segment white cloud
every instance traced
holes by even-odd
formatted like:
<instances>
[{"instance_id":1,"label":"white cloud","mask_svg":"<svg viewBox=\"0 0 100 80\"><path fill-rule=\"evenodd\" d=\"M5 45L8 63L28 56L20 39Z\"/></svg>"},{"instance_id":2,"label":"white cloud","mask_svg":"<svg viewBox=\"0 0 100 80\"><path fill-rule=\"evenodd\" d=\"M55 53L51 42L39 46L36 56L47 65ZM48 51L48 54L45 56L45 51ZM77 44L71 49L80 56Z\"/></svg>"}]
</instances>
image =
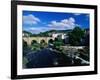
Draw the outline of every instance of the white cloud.
<instances>
[{"instance_id":1,"label":"white cloud","mask_svg":"<svg viewBox=\"0 0 100 80\"><path fill-rule=\"evenodd\" d=\"M75 19L71 17L70 16L69 21L74 23L75 21Z\"/></svg>"},{"instance_id":2,"label":"white cloud","mask_svg":"<svg viewBox=\"0 0 100 80\"><path fill-rule=\"evenodd\" d=\"M48 31L48 28L42 27L31 27L27 30L33 33L38 34L38 33Z\"/></svg>"},{"instance_id":3,"label":"white cloud","mask_svg":"<svg viewBox=\"0 0 100 80\"><path fill-rule=\"evenodd\" d=\"M78 16L82 14L79 13L75 13L74 15Z\"/></svg>"},{"instance_id":4,"label":"white cloud","mask_svg":"<svg viewBox=\"0 0 100 80\"><path fill-rule=\"evenodd\" d=\"M75 19L72 17L68 18L70 19L64 19L58 22L56 21L51 21L51 23L47 25L50 27L54 28L58 29L56 28L61 29L73 29L75 26Z\"/></svg>"},{"instance_id":5,"label":"white cloud","mask_svg":"<svg viewBox=\"0 0 100 80\"><path fill-rule=\"evenodd\" d=\"M33 33L38 34L38 33L47 31L52 30L61 30L72 29L76 26L75 21L76 20L72 17L69 17L71 18L60 20L59 22L57 21L51 21L50 24L46 25L48 26L34 27L36 26L28 28L28 32L29 31Z\"/></svg>"},{"instance_id":6,"label":"white cloud","mask_svg":"<svg viewBox=\"0 0 100 80\"><path fill-rule=\"evenodd\" d=\"M40 19L31 14L27 15L24 15L23 18L23 24L30 24L28 25L36 24L41 21L40 20Z\"/></svg>"}]
</instances>

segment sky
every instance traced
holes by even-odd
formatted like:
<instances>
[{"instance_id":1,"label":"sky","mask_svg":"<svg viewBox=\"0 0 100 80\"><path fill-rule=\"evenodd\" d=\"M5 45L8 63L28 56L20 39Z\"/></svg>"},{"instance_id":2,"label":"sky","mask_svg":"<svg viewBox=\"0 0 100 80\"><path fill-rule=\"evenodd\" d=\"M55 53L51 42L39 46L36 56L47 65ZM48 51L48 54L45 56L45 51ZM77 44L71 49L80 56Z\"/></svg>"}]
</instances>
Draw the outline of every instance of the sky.
<instances>
[{"instance_id":1,"label":"sky","mask_svg":"<svg viewBox=\"0 0 100 80\"><path fill-rule=\"evenodd\" d=\"M38 33L47 31L52 30L64 30L73 29L77 26L83 29L88 28L89 28L90 24L89 25L90 21L89 18L89 14L77 13L70 13L54 12L41 12L37 11L39 12L35 11L23 11L22 18L22 26L23 30L30 32L34 34L38 34Z\"/></svg>"}]
</instances>

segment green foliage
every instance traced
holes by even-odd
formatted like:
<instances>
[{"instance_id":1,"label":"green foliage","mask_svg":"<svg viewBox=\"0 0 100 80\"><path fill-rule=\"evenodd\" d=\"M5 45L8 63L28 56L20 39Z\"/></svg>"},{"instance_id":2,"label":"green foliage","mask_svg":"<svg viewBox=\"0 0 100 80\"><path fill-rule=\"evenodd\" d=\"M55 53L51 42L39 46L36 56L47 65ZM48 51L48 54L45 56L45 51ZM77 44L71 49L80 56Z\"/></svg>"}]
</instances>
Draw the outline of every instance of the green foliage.
<instances>
[{"instance_id":1,"label":"green foliage","mask_svg":"<svg viewBox=\"0 0 100 80\"><path fill-rule=\"evenodd\" d=\"M28 46L26 41L23 40L23 48L26 48Z\"/></svg>"},{"instance_id":2,"label":"green foliage","mask_svg":"<svg viewBox=\"0 0 100 80\"><path fill-rule=\"evenodd\" d=\"M37 41L36 40L32 40L31 45L33 45L37 44Z\"/></svg>"},{"instance_id":3,"label":"green foliage","mask_svg":"<svg viewBox=\"0 0 100 80\"><path fill-rule=\"evenodd\" d=\"M32 40L31 45L31 49L34 51L40 50L40 46L39 42L38 44L36 40Z\"/></svg>"},{"instance_id":4,"label":"green foliage","mask_svg":"<svg viewBox=\"0 0 100 80\"><path fill-rule=\"evenodd\" d=\"M82 28L76 27L72 30L73 31L68 34L69 36L69 43L74 46L76 46L80 45L81 39L83 36L84 38L84 30L80 29Z\"/></svg>"},{"instance_id":5,"label":"green foliage","mask_svg":"<svg viewBox=\"0 0 100 80\"><path fill-rule=\"evenodd\" d=\"M34 51L38 51L39 50L47 47L47 42L46 44L45 40L41 40L40 43L36 43L38 42L35 40L33 40L31 44L31 49Z\"/></svg>"},{"instance_id":6,"label":"green foliage","mask_svg":"<svg viewBox=\"0 0 100 80\"><path fill-rule=\"evenodd\" d=\"M53 44L54 41L51 39L47 42Z\"/></svg>"},{"instance_id":7,"label":"green foliage","mask_svg":"<svg viewBox=\"0 0 100 80\"><path fill-rule=\"evenodd\" d=\"M55 37L54 43L53 41L54 46L56 49L60 49L60 45L61 46L64 44L62 39L56 38Z\"/></svg>"},{"instance_id":8,"label":"green foliage","mask_svg":"<svg viewBox=\"0 0 100 80\"><path fill-rule=\"evenodd\" d=\"M47 47L47 42L46 44L45 40L41 40L40 43L40 48L42 49Z\"/></svg>"},{"instance_id":9,"label":"green foliage","mask_svg":"<svg viewBox=\"0 0 100 80\"><path fill-rule=\"evenodd\" d=\"M31 37L32 33L27 31L23 31L24 34L28 34L29 37L30 35Z\"/></svg>"},{"instance_id":10,"label":"green foliage","mask_svg":"<svg viewBox=\"0 0 100 80\"><path fill-rule=\"evenodd\" d=\"M26 64L29 62L27 58L25 57L23 57L23 67L26 68Z\"/></svg>"},{"instance_id":11,"label":"green foliage","mask_svg":"<svg viewBox=\"0 0 100 80\"><path fill-rule=\"evenodd\" d=\"M38 34L32 34L32 33L27 31L23 31L23 33L25 33L29 35L31 37L51 37L52 35L52 33L67 33L72 31L70 30L48 30L50 31L41 32Z\"/></svg>"},{"instance_id":12,"label":"green foliage","mask_svg":"<svg viewBox=\"0 0 100 80\"><path fill-rule=\"evenodd\" d=\"M37 51L40 50L40 45L38 43L34 43L36 44L32 45L32 49L33 51Z\"/></svg>"}]
</instances>

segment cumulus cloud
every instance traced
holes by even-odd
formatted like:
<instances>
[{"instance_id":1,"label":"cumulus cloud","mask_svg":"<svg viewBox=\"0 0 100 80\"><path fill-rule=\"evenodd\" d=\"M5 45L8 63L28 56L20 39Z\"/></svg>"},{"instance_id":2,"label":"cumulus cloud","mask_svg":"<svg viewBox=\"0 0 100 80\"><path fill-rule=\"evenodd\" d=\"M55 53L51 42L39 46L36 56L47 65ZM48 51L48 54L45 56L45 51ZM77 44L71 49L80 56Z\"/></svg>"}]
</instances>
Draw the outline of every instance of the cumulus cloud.
<instances>
[{"instance_id":1,"label":"cumulus cloud","mask_svg":"<svg viewBox=\"0 0 100 80\"><path fill-rule=\"evenodd\" d=\"M24 15L23 18L23 24L28 24L29 25L36 24L41 21L40 20L40 19L31 14L27 15Z\"/></svg>"},{"instance_id":2,"label":"cumulus cloud","mask_svg":"<svg viewBox=\"0 0 100 80\"><path fill-rule=\"evenodd\" d=\"M51 23L47 25L50 27L51 27L55 28L53 27L58 28L62 29L60 28L65 29L73 29L75 26L75 19L72 17L68 18L70 19L64 19L58 22L56 21L51 21Z\"/></svg>"}]
</instances>

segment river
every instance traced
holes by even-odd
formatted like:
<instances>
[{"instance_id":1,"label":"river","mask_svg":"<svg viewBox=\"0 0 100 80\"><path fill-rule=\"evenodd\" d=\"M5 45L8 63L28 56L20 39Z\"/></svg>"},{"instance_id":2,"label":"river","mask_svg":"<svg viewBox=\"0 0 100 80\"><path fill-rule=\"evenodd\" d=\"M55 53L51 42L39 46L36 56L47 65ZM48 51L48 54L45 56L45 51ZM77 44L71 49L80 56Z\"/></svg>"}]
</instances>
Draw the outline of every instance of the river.
<instances>
[{"instance_id":1,"label":"river","mask_svg":"<svg viewBox=\"0 0 100 80\"><path fill-rule=\"evenodd\" d=\"M29 62L26 64L26 68L38 68L51 67L66 66L73 66L80 65L81 67L81 63L79 59L79 61L75 60L74 60L70 57L64 55L60 53L55 52L52 50L49 49L51 48L44 48L46 49L42 49L41 51L34 52L36 53L32 52L31 52L26 55L26 59L27 58ZM77 63L78 61L78 64L74 64L73 61Z\"/></svg>"}]
</instances>

